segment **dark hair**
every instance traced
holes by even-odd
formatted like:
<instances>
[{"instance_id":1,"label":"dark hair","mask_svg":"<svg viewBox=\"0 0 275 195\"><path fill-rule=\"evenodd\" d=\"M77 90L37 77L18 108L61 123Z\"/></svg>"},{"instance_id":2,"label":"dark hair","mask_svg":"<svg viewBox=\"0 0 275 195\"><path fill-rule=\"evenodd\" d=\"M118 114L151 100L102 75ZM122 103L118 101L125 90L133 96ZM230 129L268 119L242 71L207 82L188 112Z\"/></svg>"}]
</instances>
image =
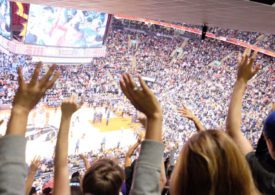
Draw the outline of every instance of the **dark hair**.
<instances>
[{"instance_id":1,"label":"dark hair","mask_svg":"<svg viewBox=\"0 0 275 195\"><path fill-rule=\"evenodd\" d=\"M132 184L133 177L134 171L136 164L136 160L134 160L131 165L130 167L125 168L125 173L126 177L125 181L126 179L125 183L126 181L126 193L127 195L131 192L130 191Z\"/></svg>"},{"instance_id":2,"label":"dark hair","mask_svg":"<svg viewBox=\"0 0 275 195\"><path fill-rule=\"evenodd\" d=\"M88 169L84 177L82 186L83 188L83 193L90 193L94 195L118 195L120 191L120 189L124 180L124 173L121 167L118 165L113 161L109 159L102 159L97 161L92 165L90 169Z\"/></svg>"},{"instance_id":3,"label":"dark hair","mask_svg":"<svg viewBox=\"0 0 275 195\"><path fill-rule=\"evenodd\" d=\"M71 177L71 178L75 178L75 177L79 178L80 177L80 173L77 171L78 172L74 172Z\"/></svg>"},{"instance_id":4,"label":"dark hair","mask_svg":"<svg viewBox=\"0 0 275 195\"><path fill-rule=\"evenodd\" d=\"M37 192L35 187L32 187L30 192L29 195L32 195Z\"/></svg>"},{"instance_id":5,"label":"dark hair","mask_svg":"<svg viewBox=\"0 0 275 195\"><path fill-rule=\"evenodd\" d=\"M52 188L48 187L49 188L45 188L42 193L44 194L42 195L50 195L52 191Z\"/></svg>"}]
</instances>

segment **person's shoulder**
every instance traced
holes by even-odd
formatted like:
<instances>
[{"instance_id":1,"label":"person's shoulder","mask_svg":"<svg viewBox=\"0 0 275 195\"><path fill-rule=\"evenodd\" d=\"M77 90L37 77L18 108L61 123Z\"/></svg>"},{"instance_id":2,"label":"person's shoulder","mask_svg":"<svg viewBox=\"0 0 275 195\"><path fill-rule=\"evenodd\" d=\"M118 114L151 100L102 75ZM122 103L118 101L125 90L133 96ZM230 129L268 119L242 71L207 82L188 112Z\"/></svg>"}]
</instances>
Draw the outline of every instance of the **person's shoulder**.
<instances>
[{"instance_id":1,"label":"person's shoulder","mask_svg":"<svg viewBox=\"0 0 275 195\"><path fill-rule=\"evenodd\" d=\"M266 162L262 159L259 159L256 154L255 152L251 152L246 155L246 158L252 171L253 177L257 185L259 190L265 194L275 194L275 172L271 172L268 167L270 166L268 162Z\"/></svg>"},{"instance_id":2,"label":"person's shoulder","mask_svg":"<svg viewBox=\"0 0 275 195\"><path fill-rule=\"evenodd\" d=\"M252 151L253 152L249 152L246 156L246 159L253 173L254 172L263 172L261 173L265 172L265 170L261 163L260 162L256 155L256 152Z\"/></svg>"},{"instance_id":3,"label":"person's shoulder","mask_svg":"<svg viewBox=\"0 0 275 195\"><path fill-rule=\"evenodd\" d=\"M249 153L246 156L246 158L251 169L253 173L257 172L257 174L264 176L264 175L270 177L274 178L275 180L275 172L270 171L268 168L268 166L269 164L263 160L260 160L259 157L258 158L256 154L254 151Z\"/></svg>"}]
</instances>

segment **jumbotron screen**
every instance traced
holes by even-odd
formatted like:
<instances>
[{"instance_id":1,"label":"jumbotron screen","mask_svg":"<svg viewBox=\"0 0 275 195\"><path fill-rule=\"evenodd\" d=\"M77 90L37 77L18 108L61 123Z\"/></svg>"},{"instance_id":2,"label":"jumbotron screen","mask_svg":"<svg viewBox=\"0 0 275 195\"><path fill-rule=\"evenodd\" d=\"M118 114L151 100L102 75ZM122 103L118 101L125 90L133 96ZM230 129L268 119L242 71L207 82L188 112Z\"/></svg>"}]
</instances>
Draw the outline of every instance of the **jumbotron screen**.
<instances>
[{"instance_id":1,"label":"jumbotron screen","mask_svg":"<svg viewBox=\"0 0 275 195\"><path fill-rule=\"evenodd\" d=\"M108 14L92 11L84 11L73 9L58 8L49 6L37 5L31 5L30 10L26 37L25 38L25 43L30 44L35 44L45 46L70 47L80 47L84 48L91 47L100 47L102 46L107 24L108 18Z\"/></svg>"},{"instance_id":2,"label":"jumbotron screen","mask_svg":"<svg viewBox=\"0 0 275 195\"><path fill-rule=\"evenodd\" d=\"M11 31L10 27L11 23L10 8L10 2L6 0L0 0L0 31L0 35L1 35L9 39L11 38Z\"/></svg>"}]
</instances>

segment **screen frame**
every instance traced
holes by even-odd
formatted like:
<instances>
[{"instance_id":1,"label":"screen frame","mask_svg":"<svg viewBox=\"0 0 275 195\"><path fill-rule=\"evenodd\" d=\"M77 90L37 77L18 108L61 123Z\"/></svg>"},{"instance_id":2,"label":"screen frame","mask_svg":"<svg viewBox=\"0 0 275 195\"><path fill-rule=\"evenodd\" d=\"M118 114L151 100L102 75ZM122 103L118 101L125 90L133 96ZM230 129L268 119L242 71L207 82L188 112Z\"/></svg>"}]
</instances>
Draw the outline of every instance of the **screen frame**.
<instances>
[{"instance_id":1,"label":"screen frame","mask_svg":"<svg viewBox=\"0 0 275 195\"><path fill-rule=\"evenodd\" d=\"M76 48L83 49L100 48L102 48L104 46L107 35L107 28L109 28L109 23L111 18L111 14L110 14L103 12L99 12L91 10L83 10L75 9L73 10L82 11L91 11L99 13L103 13L107 15L107 20L105 28L105 31L103 37L102 44L99 46L84 47L74 46L76 47L71 46L67 46L49 45L43 45L34 43L30 43L26 42L26 36L28 33L29 22L30 18L31 6L33 5L37 5L39 4L30 4L28 20L27 25L27 31L25 36L23 40L23 43L26 45L31 45L44 47L53 48L63 48L78 49ZM68 9L66 8L50 6L51 7L61 9ZM40 6L46 6L48 5L38 5Z\"/></svg>"},{"instance_id":2,"label":"screen frame","mask_svg":"<svg viewBox=\"0 0 275 195\"><path fill-rule=\"evenodd\" d=\"M12 13L12 8L11 1L7 0L4 0L9 4L9 8L10 22L10 37L5 36L1 33L3 32L1 30L0 36L1 36L6 39L11 41L13 38L12 23L12 18L13 20Z\"/></svg>"}]
</instances>

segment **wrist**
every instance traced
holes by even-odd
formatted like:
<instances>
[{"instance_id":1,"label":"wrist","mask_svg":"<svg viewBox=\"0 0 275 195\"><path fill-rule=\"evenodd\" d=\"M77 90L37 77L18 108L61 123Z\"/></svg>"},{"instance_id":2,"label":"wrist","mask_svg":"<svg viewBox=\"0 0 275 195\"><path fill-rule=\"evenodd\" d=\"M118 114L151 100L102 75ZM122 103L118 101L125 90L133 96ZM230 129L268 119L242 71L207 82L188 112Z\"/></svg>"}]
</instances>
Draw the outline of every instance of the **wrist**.
<instances>
[{"instance_id":1,"label":"wrist","mask_svg":"<svg viewBox=\"0 0 275 195\"><path fill-rule=\"evenodd\" d=\"M31 111L23 107L19 106L16 106L16 105L12 107L11 113L17 115L24 116L28 116L30 112Z\"/></svg>"},{"instance_id":2,"label":"wrist","mask_svg":"<svg viewBox=\"0 0 275 195\"><path fill-rule=\"evenodd\" d=\"M161 112L159 113L155 113L149 116L145 116L147 117L147 120L162 120L163 116Z\"/></svg>"},{"instance_id":3,"label":"wrist","mask_svg":"<svg viewBox=\"0 0 275 195\"><path fill-rule=\"evenodd\" d=\"M198 122L199 121L198 117L193 117L192 120L194 122Z\"/></svg>"},{"instance_id":4,"label":"wrist","mask_svg":"<svg viewBox=\"0 0 275 195\"><path fill-rule=\"evenodd\" d=\"M73 114L66 114L62 113L62 119L69 120L71 119L72 115Z\"/></svg>"},{"instance_id":5,"label":"wrist","mask_svg":"<svg viewBox=\"0 0 275 195\"><path fill-rule=\"evenodd\" d=\"M29 174L35 175L37 170L30 169Z\"/></svg>"},{"instance_id":6,"label":"wrist","mask_svg":"<svg viewBox=\"0 0 275 195\"><path fill-rule=\"evenodd\" d=\"M236 83L237 83L245 85L247 84L248 80L247 80L243 78L237 78Z\"/></svg>"},{"instance_id":7,"label":"wrist","mask_svg":"<svg viewBox=\"0 0 275 195\"><path fill-rule=\"evenodd\" d=\"M240 89L238 90L243 90L243 92L246 88L247 84L248 83L241 79L240 80L238 79L235 83L234 87Z\"/></svg>"}]
</instances>

